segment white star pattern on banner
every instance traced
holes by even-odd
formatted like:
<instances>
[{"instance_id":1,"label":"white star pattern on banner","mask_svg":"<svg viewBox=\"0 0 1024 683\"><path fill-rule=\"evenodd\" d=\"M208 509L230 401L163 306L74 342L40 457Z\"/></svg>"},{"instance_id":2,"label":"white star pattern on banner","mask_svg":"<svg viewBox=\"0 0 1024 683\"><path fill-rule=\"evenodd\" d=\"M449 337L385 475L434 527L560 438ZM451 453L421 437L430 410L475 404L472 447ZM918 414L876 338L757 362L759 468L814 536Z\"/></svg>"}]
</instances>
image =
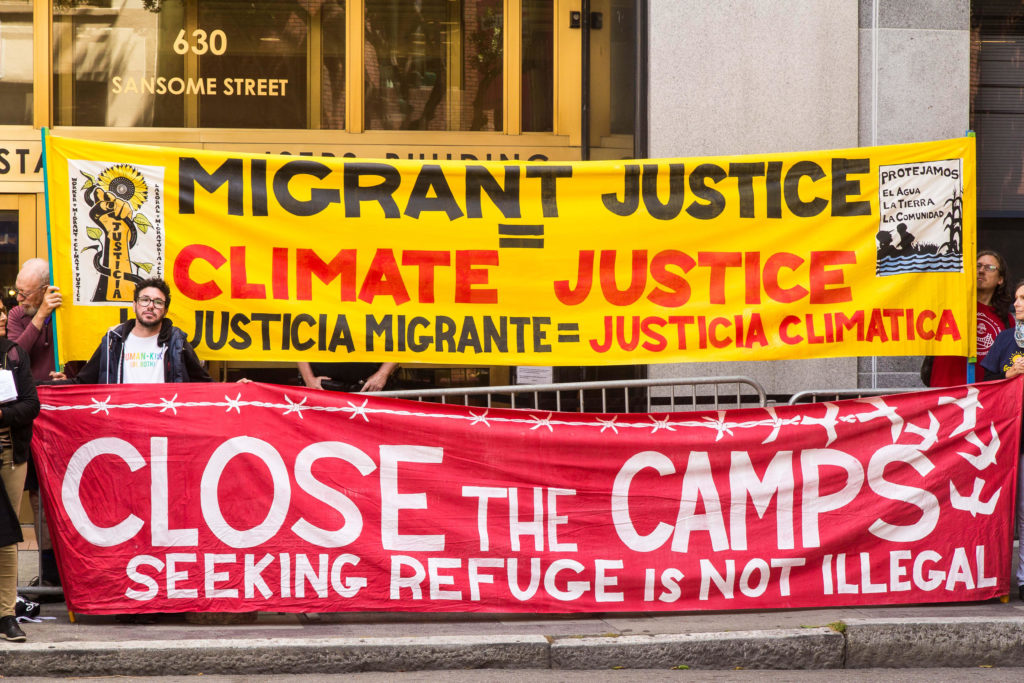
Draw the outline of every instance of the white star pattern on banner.
<instances>
[{"instance_id":1,"label":"white star pattern on banner","mask_svg":"<svg viewBox=\"0 0 1024 683\"><path fill-rule=\"evenodd\" d=\"M373 415L395 415L409 417L460 420L468 420L471 426L482 425L488 428L492 422L527 425L531 432L545 427L550 433L560 426L593 427L616 434L631 429L650 430L650 434L681 429L710 429L716 432L716 442L726 435L733 436L735 430L770 427L771 432L762 443L775 442L785 427L804 426L818 426L825 430L830 445L837 437L836 428L840 423L851 424L885 420L889 423L895 444L903 430L921 437L920 449L927 450L937 441L939 425L933 414L929 412L930 425L926 428L907 423L880 397L855 401L873 407L872 411L840 413L839 406L830 402L822 404L825 414L819 418L805 414L783 419L778 416L775 407L765 407L766 418L741 421L728 421L726 416L729 411L719 410L716 417L701 416L699 420L667 413L660 417L645 413L646 421L624 421L622 414L607 418L595 416L578 420L554 419L552 411L543 417L524 411L524 417L493 417L487 408L482 414L469 410L467 415L430 411L426 403L421 411L403 409L371 407L365 397L360 404L348 400L346 406L307 404L310 397L305 396L297 402L285 394L282 403L243 400L240 392L233 397L225 395L223 402L197 401L179 401L177 392L171 398L161 397L155 402L114 404L109 395L102 399L91 398L88 404L58 406L43 404L40 409L50 411L86 410L107 415L116 410L156 409L162 413L170 410L176 416L179 410L195 407L224 407L226 412L241 414L243 408L262 408L282 411L283 415L296 414L301 420L305 411L348 414L349 419L361 418L368 423ZM976 389L968 388L966 396L960 399L949 396L938 397L938 405L954 404L964 410L964 419L952 434L961 434L973 428L979 403ZM986 446L972 431L965 439L980 450L979 463L992 456L1000 443L996 437Z\"/></svg>"}]
</instances>

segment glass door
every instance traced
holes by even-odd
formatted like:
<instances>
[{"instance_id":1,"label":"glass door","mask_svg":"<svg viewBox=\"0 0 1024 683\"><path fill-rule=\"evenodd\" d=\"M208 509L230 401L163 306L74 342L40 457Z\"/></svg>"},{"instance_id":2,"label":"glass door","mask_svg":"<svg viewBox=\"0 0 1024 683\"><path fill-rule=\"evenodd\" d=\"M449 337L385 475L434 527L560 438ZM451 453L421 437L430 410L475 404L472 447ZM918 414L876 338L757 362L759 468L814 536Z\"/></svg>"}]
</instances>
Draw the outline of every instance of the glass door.
<instances>
[{"instance_id":1,"label":"glass door","mask_svg":"<svg viewBox=\"0 0 1024 683\"><path fill-rule=\"evenodd\" d=\"M645 153L641 135L645 112L637 95L645 93L644 70L638 67L638 58L645 48L642 41L643 16L646 6L645 0L583 0L578 24L582 32L581 114L582 158L588 160L612 160L642 157ZM642 379L646 377L646 365L618 365L614 366L564 367L556 368L555 377L558 382ZM608 406L602 405L600 392L590 392L584 398L584 410L617 412L640 409L646 399L645 389L633 389L627 395L609 391L610 398Z\"/></svg>"},{"instance_id":2,"label":"glass door","mask_svg":"<svg viewBox=\"0 0 1024 683\"><path fill-rule=\"evenodd\" d=\"M643 110L639 103L638 95L644 95L644 80L638 57L641 53L642 12L646 4L643 0L590 0L583 2L584 9L582 23L585 58L583 122L585 159L627 159L644 156L638 145L638 123L642 123Z\"/></svg>"},{"instance_id":3,"label":"glass door","mask_svg":"<svg viewBox=\"0 0 1024 683\"><path fill-rule=\"evenodd\" d=\"M31 235L35 233L35 195L8 195L0 194L0 291L9 309L17 303L13 299L14 284L19 267L19 249L21 234Z\"/></svg>"}]
</instances>

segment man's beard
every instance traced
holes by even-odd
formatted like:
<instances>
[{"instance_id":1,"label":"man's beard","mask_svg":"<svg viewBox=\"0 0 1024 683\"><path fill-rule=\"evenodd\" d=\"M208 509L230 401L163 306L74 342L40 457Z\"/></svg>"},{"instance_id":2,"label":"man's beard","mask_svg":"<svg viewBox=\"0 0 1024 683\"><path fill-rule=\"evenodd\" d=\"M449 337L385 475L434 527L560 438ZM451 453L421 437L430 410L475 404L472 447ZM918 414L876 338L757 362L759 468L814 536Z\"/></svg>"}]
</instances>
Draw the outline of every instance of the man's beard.
<instances>
[{"instance_id":1,"label":"man's beard","mask_svg":"<svg viewBox=\"0 0 1024 683\"><path fill-rule=\"evenodd\" d=\"M152 323L148 323L144 321L141 317L137 316L136 319L136 324L148 330L158 329L161 326L163 319L162 317L158 318Z\"/></svg>"}]
</instances>

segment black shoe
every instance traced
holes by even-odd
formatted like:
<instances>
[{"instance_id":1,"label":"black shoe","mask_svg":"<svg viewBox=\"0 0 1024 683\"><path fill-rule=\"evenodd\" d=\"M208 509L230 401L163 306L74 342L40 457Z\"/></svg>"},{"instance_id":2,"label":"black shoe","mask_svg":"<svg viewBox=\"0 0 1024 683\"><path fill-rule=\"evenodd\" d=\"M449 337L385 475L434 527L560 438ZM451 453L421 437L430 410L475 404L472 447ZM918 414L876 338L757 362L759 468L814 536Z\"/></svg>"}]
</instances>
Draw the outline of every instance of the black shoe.
<instances>
[{"instance_id":1,"label":"black shoe","mask_svg":"<svg viewBox=\"0 0 1024 683\"><path fill-rule=\"evenodd\" d=\"M1021 601L1024 601L1024 584L1018 586L1018 596Z\"/></svg>"},{"instance_id":2,"label":"black shoe","mask_svg":"<svg viewBox=\"0 0 1024 683\"><path fill-rule=\"evenodd\" d=\"M25 642L26 636L19 626L16 617L12 616L0 617L0 637L13 642Z\"/></svg>"}]
</instances>

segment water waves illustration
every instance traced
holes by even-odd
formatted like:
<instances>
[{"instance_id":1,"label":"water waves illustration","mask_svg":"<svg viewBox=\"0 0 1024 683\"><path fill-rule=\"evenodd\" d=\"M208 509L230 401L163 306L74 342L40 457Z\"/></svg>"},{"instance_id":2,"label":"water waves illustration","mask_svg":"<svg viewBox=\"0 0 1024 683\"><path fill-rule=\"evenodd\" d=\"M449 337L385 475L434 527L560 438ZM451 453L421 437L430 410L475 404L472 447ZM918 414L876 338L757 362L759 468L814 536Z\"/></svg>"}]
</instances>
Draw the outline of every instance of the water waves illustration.
<instances>
[{"instance_id":1,"label":"water waves illustration","mask_svg":"<svg viewBox=\"0 0 1024 683\"><path fill-rule=\"evenodd\" d=\"M876 274L880 276L909 273L930 272L962 272L963 256L957 252L947 254L916 254L896 256L884 256L878 258Z\"/></svg>"}]
</instances>

